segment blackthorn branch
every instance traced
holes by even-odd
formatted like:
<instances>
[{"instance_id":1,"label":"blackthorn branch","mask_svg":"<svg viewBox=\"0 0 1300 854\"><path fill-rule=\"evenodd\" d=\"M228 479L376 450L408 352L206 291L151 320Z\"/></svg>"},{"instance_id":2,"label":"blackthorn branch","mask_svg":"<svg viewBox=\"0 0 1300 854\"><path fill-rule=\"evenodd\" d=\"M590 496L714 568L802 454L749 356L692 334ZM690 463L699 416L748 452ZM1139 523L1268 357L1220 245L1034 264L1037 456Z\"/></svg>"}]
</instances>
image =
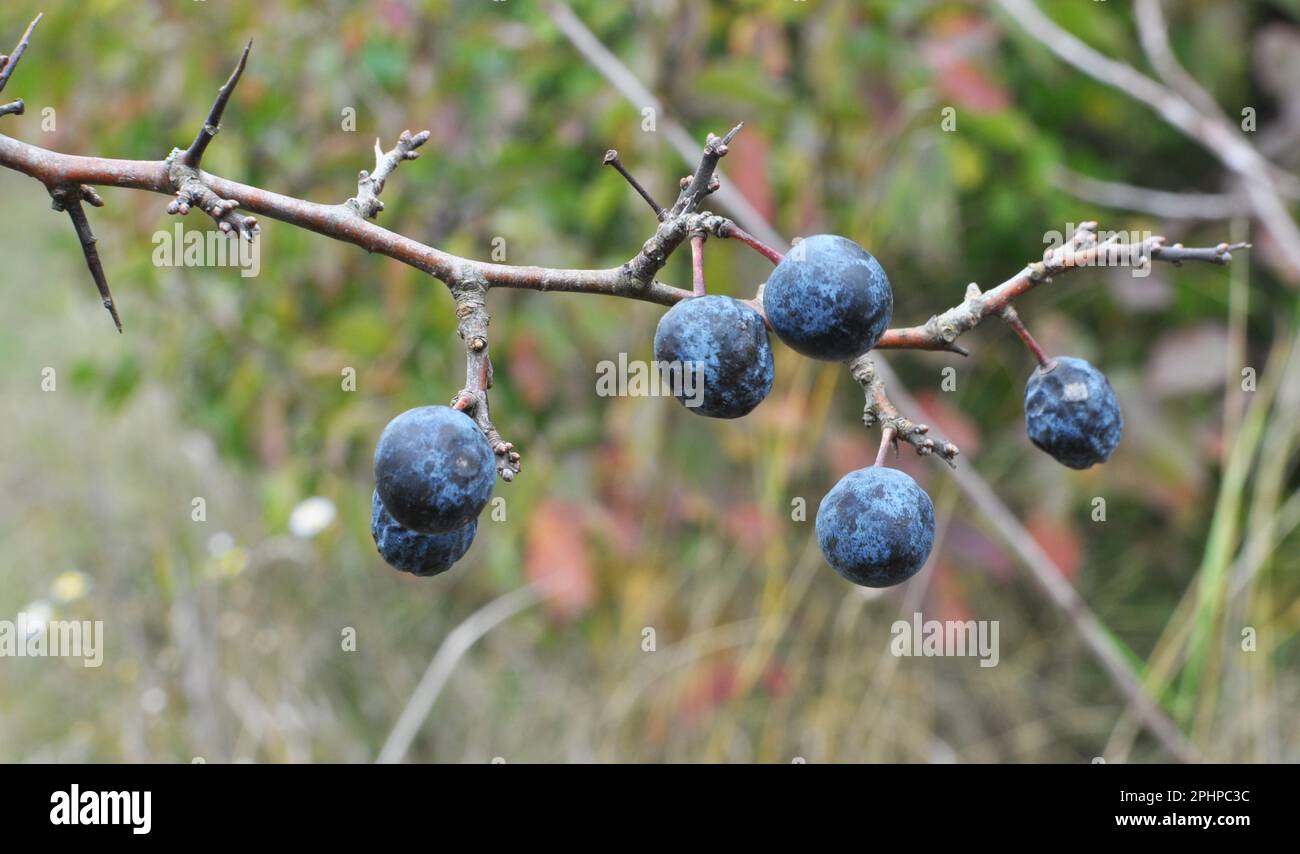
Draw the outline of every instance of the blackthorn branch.
<instances>
[{"instance_id":1,"label":"blackthorn branch","mask_svg":"<svg viewBox=\"0 0 1300 854\"><path fill-rule=\"evenodd\" d=\"M878 349L916 349L946 351L969 355L956 341L958 337L974 328L991 315L1000 315L1015 300L1041 284L1050 283L1055 277L1080 267L1103 265L1141 268L1155 260L1177 265L1190 261L1224 265L1230 263L1232 251L1250 247L1244 243L1231 244L1223 243L1207 248L1187 248L1179 244L1167 245L1164 237L1152 236L1135 243L1122 243L1114 235L1104 240L1099 239L1097 222L1089 221L1079 225L1074 235L1061 246L1047 249L1042 260L1028 264L1014 276L989 291L981 291L976 284L969 285L963 302L931 318L924 325L887 330L877 345Z\"/></svg>"},{"instance_id":2,"label":"blackthorn branch","mask_svg":"<svg viewBox=\"0 0 1300 854\"><path fill-rule=\"evenodd\" d=\"M604 162L618 170L656 213L658 227L635 255L618 267L599 270L547 268L490 263L457 257L371 223L383 206L378 197L387 179L402 161L416 158L429 133L403 132L394 148L384 153L377 143L375 170L360 173L357 195L342 205L322 205L231 181L197 168L247 65L251 41L216 99L192 145L160 161L131 161L69 155L50 151L0 135L0 164L42 181L57 200L71 198L73 188L94 185L125 187L175 195L167 212L181 215L198 206L224 231L253 241L259 230L257 219L239 210L260 214L383 254L421 270L446 283L457 301L458 327L467 351L467 382L454 402L480 425L498 456L501 476L508 480L518 473L519 454L503 440L488 416L487 391L493 381L487 342L486 292L494 287L602 294L670 305L703 292L702 261L693 262L692 290L673 287L655 279L673 251L689 240L698 259L705 235L737 240L778 265L785 255L761 242L727 218L699 210L700 203L719 186L714 172L744 124L738 124L721 138L709 133L697 169L683 180L676 202L667 210L626 170L615 151L606 152ZM1201 248L1167 246L1160 236L1130 246L1097 239L1096 223L1085 223L1067 243L986 293L971 285L964 301L919 326L885 330L875 346L880 349L921 349L968 353L956 340L991 314L1005 317L1019 333L1023 326L1009 309L1014 299L1070 269L1100 262L1142 264L1150 261L1228 263L1238 244ZM912 422L896 411L864 355L850 361L850 372L867 390L867 423L892 428L892 441L905 441L923 455L936 453L951 465L958 451L951 443L932 440L925 425ZM93 241L79 205L66 206L87 255L87 263L106 305L119 322ZM28 45L37 16L0 72L0 89L6 83ZM746 301L769 325L761 288L754 299Z\"/></svg>"}]
</instances>

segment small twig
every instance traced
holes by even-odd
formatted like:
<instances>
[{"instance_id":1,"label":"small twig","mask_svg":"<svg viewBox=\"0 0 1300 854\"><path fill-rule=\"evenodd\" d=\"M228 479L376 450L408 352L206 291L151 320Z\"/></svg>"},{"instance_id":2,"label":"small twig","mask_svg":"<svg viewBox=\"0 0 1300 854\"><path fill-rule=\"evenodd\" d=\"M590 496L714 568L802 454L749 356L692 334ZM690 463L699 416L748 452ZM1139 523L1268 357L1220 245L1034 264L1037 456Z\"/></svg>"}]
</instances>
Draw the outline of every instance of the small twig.
<instances>
[{"instance_id":1,"label":"small twig","mask_svg":"<svg viewBox=\"0 0 1300 854\"><path fill-rule=\"evenodd\" d=\"M704 276L703 256L704 238L702 234L696 233L691 236L692 274L693 290L694 296L703 296L707 294Z\"/></svg>"},{"instance_id":2,"label":"small twig","mask_svg":"<svg viewBox=\"0 0 1300 854\"><path fill-rule=\"evenodd\" d=\"M1225 266L1231 262L1231 252L1237 250L1251 248L1252 244L1245 242L1229 243L1223 242L1214 247L1196 248L1188 248L1179 243L1171 246L1155 245L1150 248L1150 258L1165 261L1177 266L1186 261L1192 261Z\"/></svg>"},{"instance_id":3,"label":"small twig","mask_svg":"<svg viewBox=\"0 0 1300 854\"><path fill-rule=\"evenodd\" d=\"M101 260L96 247L96 240L82 206L83 200L96 207L103 207L103 201L94 190L86 186L64 187L51 188L52 206L56 211L66 211L69 215L82 248L83 254L104 306L109 312L118 331L122 333L122 324L108 285Z\"/></svg>"},{"instance_id":4,"label":"small twig","mask_svg":"<svg viewBox=\"0 0 1300 854\"><path fill-rule=\"evenodd\" d=\"M677 201L669 213L672 217L694 211L700 200L720 187L720 183L715 184L714 175L719 160L728 153L729 146L744 125L741 121L723 137L718 137L711 133L707 135L706 143L699 167L689 179L683 179L683 185Z\"/></svg>"},{"instance_id":5,"label":"small twig","mask_svg":"<svg viewBox=\"0 0 1300 854\"><path fill-rule=\"evenodd\" d=\"M9 115L22 115L25 111L25 102L21 98L12 102L0 105L0 116Z\"/></svg>"},{"instance_id":6,"label":"small twig","mask_svg":"<svg viewBox=\"0 0 1300 854\"><path fill-rule=\"evenodd\" d=\"M616 150L610 149L605 154L602 162L606 165L612 166L647 203L655 213L657 218L662 222L667 216L667 212L652 196L644 187L624 166L620 161Z\"/></svg>"},{"instance_id":7,"label":"small twig","mask_svg":"<svg viewBox=\"0 0 1300 854\"><path fill-rule=\"evenodd\" d=\"M919 456L937 455L952 467L956 468L955 458L961 453L956 445L946 440L936 441L928 436L929 430L928 425L916 423L902 416L886 394L884 385L869 354L863 354L848 362L851 377L863 387L866 398L863 415L864 425L868 427L880 424L883 429L893 431L889 438L891 442L904 441L913 446ZM877 460L882 460L879 454Z\"/></svg>"},{"instance_id":8,"label":"small twig","mask_svg":"<svg viewBox=\"0 0 1300 854\"><path fill-rule=\"evenodd\" d=\"M43 13L38 13L27 27L15 48L0 65L0 91L3 91L5 87L30 43L32 33L43 17Z\"/></svg>"},{"instance_id":9,"label":"small twig","mask_svg":"<svg viewBox=\"0 0 1300 854\"><path fill-rule=\"evenodd\" d=\"M387 179L402 161L419 159L419 148L425 144L430 137L428 129L413 135L409 130L404 130L393 149L384 153L378 138L375 142L375 168L373 172L360 171L358 182L358 194L345 203L348 208L364 218L373 219L385 207L378 197L383 190Z\"/></svg>"},{"instance_id":10,"label":"small twig","mask_svg":"<svg viewBox=\"0 0 1300 854\"><path fill-rule=\"evenodd\" d=\"M175 162L170 172L174 184L177 188L174 199L167 207L167 214L186 215L192 207L198 207L210 216L223 234L233 234L241 236L251 242L261 229L256 218L237 213L239 204L236 200L223 198L204 183L197 171Z\"/></svg>"},{"instance_id":11,"label":"small twig","mask_svg":"<svg viewBox=\"0 0 1300 854\"><path fill-rule=\"evenodd\" d=\"M226 82L220 89L206 121L199 131L194 141L181 157L180 162L193 169L198 169L203 155L210 142L220 130L220 122L225 109L245 69L253 41L250 39L241 55L236 67Z\"/></svg>"},{"instance_id":12,"label":"small twig","mask_svg":"<svg viewBox=\"0 0 1300 854\"><path fill-rule=\"evenodd\" d=\"M1014 276L991 290L983 291L974 283L969 285L963 302L931 318L922 326L888 329L877 345L877 349L915 349L949 351L967 355L967 351L955 343L958 337L972 329L988 316L999 314L1016 299L1041 284L1050 282L1057 276L1078 268L1099 265L1142 267L1154 260L1177 264L1192 261L1222 265L1231 262L1231 251L1250 247L1243 243L1221 243L1213 247L1187 248L1180 244L1166 245L1164 236L1153 236L1136 243L1119 243L1116 235L1099 241L1097 222L1089 221L1080 224L1071 239L1060 246L1047 250L1042 261L1030 263Z\"/></svg>"},{"instance_id":13,"label":"small twig","mask_svg":"<svg viewBox=\"0 0 1300 854\"><path fill-rule=\"evenodd\" d=\"M472 418L483 433L497 458L497 470L503 481L510 482L521 470L521 457L513 444L504 440L490 418L488 392L494 382L488 343L488 329L490 318L485 305L487 283L468 273L464 278L453 281L451 287L456 303L459 335L466 345L466 386L457 393L451 403L452 407L464 412Z\"/></svg>"},{"instance_id":14,"label":"small twig","mask_svg":"<svg viewBox=\"0 0 1300 854\"><path fill-rule=\"evenodd\" d=\"M1045 372L1053 370L1056 365L1055 360L1047 356L1045 352L1020 319L1018 313L1012 305L1007 305L1000 314L1003 319L1019 337Z\"/></svg>"}]
</instances>

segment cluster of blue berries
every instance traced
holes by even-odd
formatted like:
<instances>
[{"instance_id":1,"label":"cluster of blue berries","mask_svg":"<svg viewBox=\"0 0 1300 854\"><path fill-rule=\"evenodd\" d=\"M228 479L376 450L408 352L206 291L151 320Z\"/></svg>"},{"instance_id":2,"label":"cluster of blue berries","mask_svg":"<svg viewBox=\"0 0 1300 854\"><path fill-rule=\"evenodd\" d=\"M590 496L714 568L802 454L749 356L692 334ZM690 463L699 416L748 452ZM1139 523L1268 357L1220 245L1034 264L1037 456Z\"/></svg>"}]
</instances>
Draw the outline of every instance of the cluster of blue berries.
<instances>
[{"instance_id":1,"label":"cluster of blue berries","mask_svg":"<svg viewBox=\"0 0 1300 854\"><path fill-rule=\"evenodd\" d=\"M753 305L727 296L700 295L679 302L661 318L653 341L656 361L696 372L702 388L673 387L674 393L693 413L732 420L748 414L766 398L774 382L774 361L766 324L793 350L816 359L848 361L874 348L890 323L893 303L891 284L877 259L853 241L835 235L817 235L801 241L777 265L765 287L762 301L768 323ZM375 452L372 533L381 556L393 567L422 577L444 572L466 553L476 533L477 517L490 497L497 476L493 451L476 423L462 412L445 406L425 406L401 414L384 429ZM916 482L902 471L876 465L847 473L829 492L819 505L815 526L819 545L830 567L847 580L866 587L889 587L908 580L924 566L933 545L935 520L932 500ZM1081 470L1109 458L1119 442L1123 422L1115 396L1104 375L1081 359L1062 357L1046 361L1028 380L1025 403L1030 440L1067 466Z\"/></svg>"},{"instance_id":2,"label":"cluster of blue berries","mask_svg":"<svg viewBox=\"0 0 1300 854\"><path fill-rule=\"evenodd\" d=\"M394 568L422 577L445 572L466 553L475 536L478 516L489 499L495 483L496 465L492 449L476 423L462 412L446 406L426 406L409 410L392 419L381 435L374 455L375 490L372 499L372 534L381 557Z\"/></svg>"},{"instance_id":3,"label":"cluster of blue berries","mask_svg":"<svg viewBox=\"0 0 1300 854\"><path fill-rule=\"evenodd\" d=\"M864 249L845 237L817 234L800 241L779 263L764 288L763 305L768 322L781 340L798 352L821 360L840 361L851 359L874 347L890 322L893 301L891 286L879 262ZM659 322L654 341L655 360L662 364L696 365L702 369L703 393L699 400L682 390L675 395L696 414L719 418L738 418L751 412L771 391L774 373L773 357L763 317L749 304L727 296L696 296L677 303Z\"/></svg>"},{"instance_id":4,"label":"cluster of blue berries","mask_svg":"<svg viewBox=\"0 0 1300 854\"><path fill-rule=\"evenodd\" d=\"M764 287L763 304L768 322L781 340L799 353L822 360L845 361L866 352L876 345L891 321L893 293L884 269L872 255L848 238L818 234L800 241L778 264ZM817 539L828 562L842 577L860 585L880 587L898 584L915 574L925 563L933 542L934 518L932 501L913 479L901 471L873 466L847 474L822 501L816 520ZM738 418L751 412L770 392L774 376L773 356L763 318L751 305L726 296L697 296L678 303L660 321L654 340L655 359L661 363L693 364L702 367L703 394L696 399L684 393L677 395L695 414L719 418Z\"/></svg>"}]
</instances>

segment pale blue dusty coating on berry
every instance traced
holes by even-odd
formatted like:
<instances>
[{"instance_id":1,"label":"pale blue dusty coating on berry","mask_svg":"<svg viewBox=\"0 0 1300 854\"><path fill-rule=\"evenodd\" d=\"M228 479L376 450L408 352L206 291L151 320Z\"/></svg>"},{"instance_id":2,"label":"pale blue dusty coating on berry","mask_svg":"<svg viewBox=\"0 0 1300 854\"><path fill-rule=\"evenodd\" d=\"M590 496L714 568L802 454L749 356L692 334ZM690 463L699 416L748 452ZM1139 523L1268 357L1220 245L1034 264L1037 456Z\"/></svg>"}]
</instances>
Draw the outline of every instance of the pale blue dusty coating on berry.
<instances>
[{"instance_id":1,"label":"pale blue dusty coating on berry","mask_svg":"<svg viewBox=\"0 0 1300 854\"><path fill-rule=\"evenodd\" d=\"M372 495L372 535L380 555L393 568L423 577L439 574L449 569L468 551L476 534L477 519L448 533L436 534L424 534L409 530L396 521L384 506L377 490Z\"/></svg>"},{"instance_id":2,"label":"pale blue dusty coating on berry","mask_svg":"<svg viewBox=\"0 0 1300 854\"><path fill-rule=\"evenodd\" d=\"M1124 421L1117 399L1105 375L1081 358L1056 357L1053 370L1036 369L1027 382L1025 397L1025 414L1028 435L1032 442L1064 465L1076 469L1085 469L1110 457L1120 442Z\"/></svg>"},{"instance_id":3,"label":"pale blue dusty coating on berry","mask_svg":"<svg viewBox=\"0 0 1300 854\"><path fill-rule=\"evenodd\" d=\"M477 517L489 498L495 483L496 469L494 455L487 440L473 420L463 413L446 406L425 406L406 411L392 420L382 433L375 451L374 469L377 491L384 505L398 522L412 531L423 533L445 533L461 527Z\"/></svg>"},{"instance_id":4,"label":"pale blue dusty coating on berry","mask_svg":"<svg viewBox=\"0 0 1300 854\"><path fill-rule=\"evenodd\" d=\"M874 347L887 328L892 314L892 289L883 268L871 254L849 239L834 235L813 235L798 243L775 268L763 291L763 302L766 316L779 337L794 350L810 357L834 361L848 360Z\"/></svg>"},{"instance_id":5,"label":"pale blue dusty coating on berry","mask_svg":"<svg viewBox=\"0 0 1300 854\"><path fill-rule=\"evenodd\" d=\"M762 316L750 306L727 296L702 296L686 299L676 304L660 319L654 339L655 361L681 366L683 383L674 383L673 394L692 412L716 418L736 418L746 415L765 399L774 384L774 360ZM703 380L703 389L688 387L689 372L697 369Z\"/></svg>"},{"instance_id":6,"label":"pale blue dusty coating on berry","mask_svg":"<svg viewBox=\"0 0 1300 854\"><path fill-rule=\"evenodd\" d=\"M827 561L839 575L858 585L879 588L899 584L916 574L925 564L933 544L935 521L932 500L911 477L897 469L873 466L846 474L821 501L816 518L816 531L819 544Z\"/></svg>"}]
</instances>

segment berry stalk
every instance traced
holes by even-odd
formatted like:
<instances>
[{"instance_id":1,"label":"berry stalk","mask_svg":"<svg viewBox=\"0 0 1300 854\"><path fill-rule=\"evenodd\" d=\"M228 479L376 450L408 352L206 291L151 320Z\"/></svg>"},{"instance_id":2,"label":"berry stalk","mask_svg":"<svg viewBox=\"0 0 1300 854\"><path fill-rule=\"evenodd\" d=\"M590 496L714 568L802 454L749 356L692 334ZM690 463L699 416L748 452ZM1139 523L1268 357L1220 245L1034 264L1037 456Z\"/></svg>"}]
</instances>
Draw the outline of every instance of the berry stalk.
<instances>
[{"instance_id":1,"label":"berry stalk","mask_svg":"<svg viewBox=\"0 0 1300 854\"><path fill-rule=\"evenodd\" d=\"M1035 358L1044 372L1052 371L1056 366L1055 360L1048 356L1021 320L1013 306L1008 305L1002 312L1001 316L1017 335Z\"/></svg>"},{"instance_id":2,"label":"berry stalk","mask_svg":"<svg viewBox=\"0 0 1300 854\"><path fill-rule=\"evenodd\" d=\"M719 236L726 238L738 240L762 255L775 265L780 263L784 257L782 253L771 247L766 245L732 222L728 221L719 228Z\"/></svg>"},{"instance_id":3,"label":"berry stalk","mask_svg":"<svg viewBox=\"0 0 1300 854\"><path fill-rule=\"evenodd\" d=\"M693 292L696 297L706 295L707 291L704 279L703 256L704 236L697 234L692 236L690 242L691 247Z\"/></svg>"}]
</instances>

